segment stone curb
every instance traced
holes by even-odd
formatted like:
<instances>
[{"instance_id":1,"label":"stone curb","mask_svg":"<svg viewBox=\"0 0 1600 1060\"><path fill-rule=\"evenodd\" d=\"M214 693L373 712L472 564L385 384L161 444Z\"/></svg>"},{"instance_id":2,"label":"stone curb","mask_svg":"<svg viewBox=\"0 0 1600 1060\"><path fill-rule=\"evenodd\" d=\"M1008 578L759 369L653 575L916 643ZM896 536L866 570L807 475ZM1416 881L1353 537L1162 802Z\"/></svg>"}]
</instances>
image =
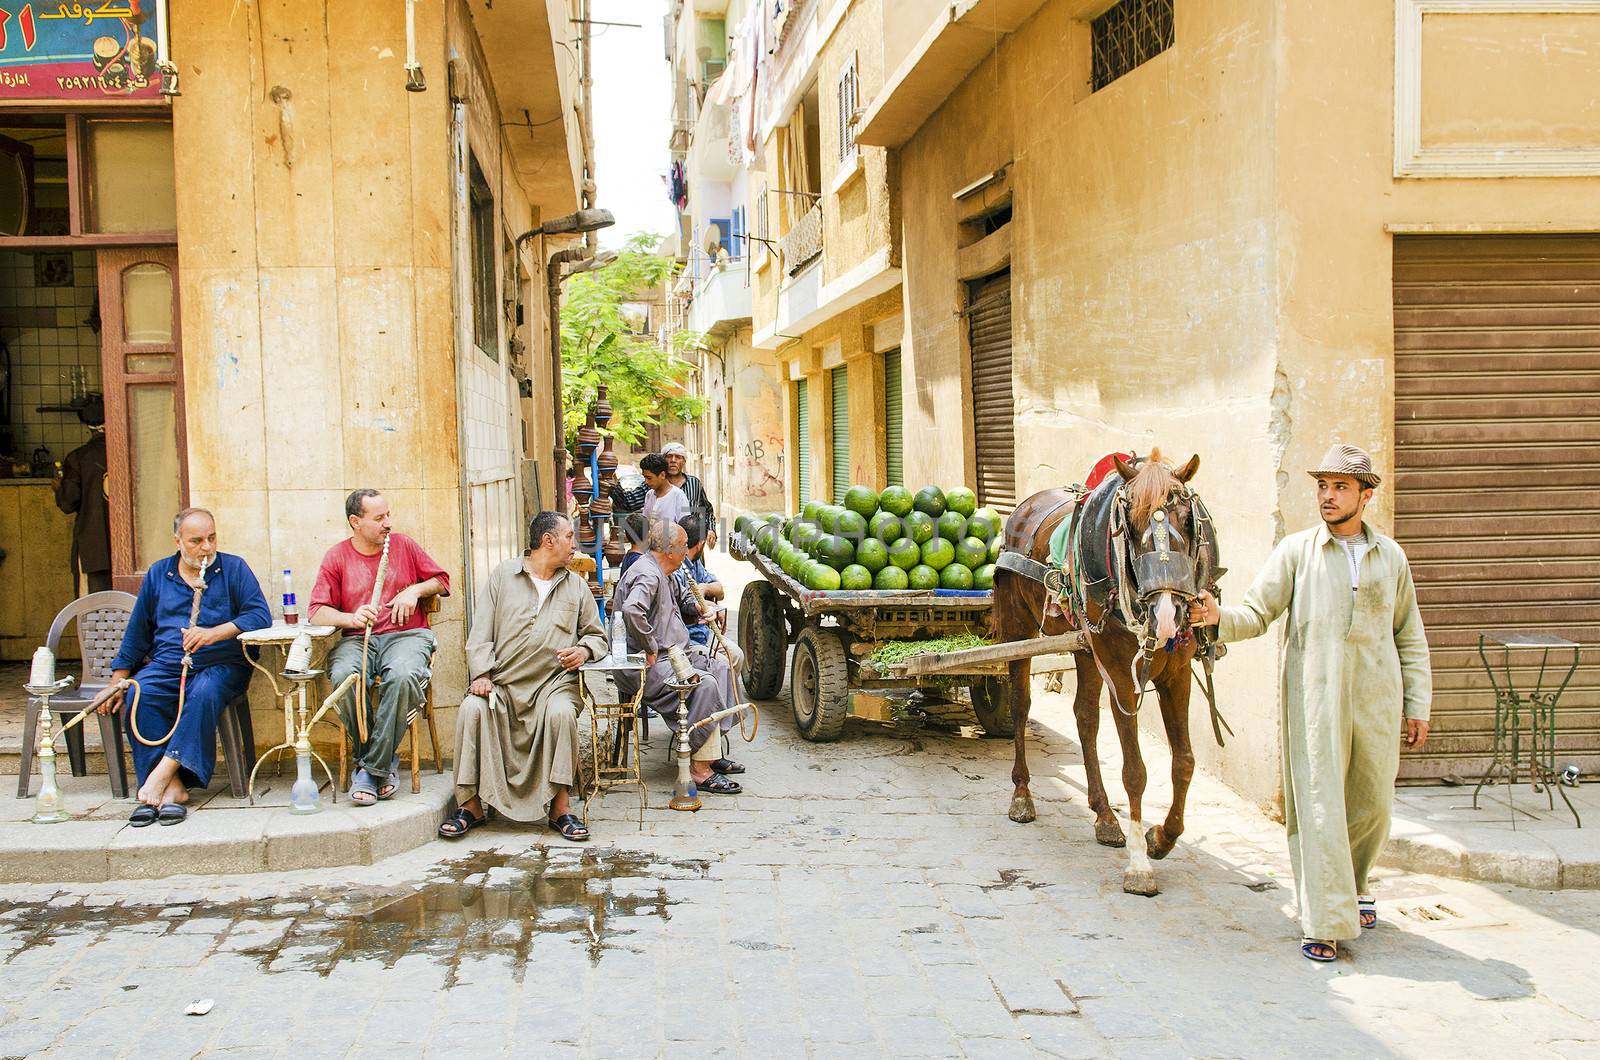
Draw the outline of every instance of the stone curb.
<instances>
[{"instance_id":1,"label":"stone curb","mask_svg":"<svg viewBox=\"0 0 1600 1060\"><path fill-rule=\"evenodd\" d=\"M1413 821L1397 818L1380 862L1382 866L1467 880L1510 884L1543 890L1572 889L1600 889L1600 835L1593 835L1587 830L1506 832L1474 829L1469 835L1448 835Z\"/></svg>"},{"instance_id":2,"label":"stone curb","mask_svg":"<svg viewBox=\"0 0 1600 1060\"><path fill-rule=\"evenodd\" d=\"M201 807L179 826L133 828L124 820L76 820L54 825L11 823L0 829L0 884L52 882L90 883L126 879L151 879L184 874L206 875L271 872L371 864L429 843L454 793L452 776L424 773L421 794L412 795L406 782L395 798L372 807L355 808L342 797L316 815L294 816L284 806L253 808Z\"/></svg>"}]
</instances>

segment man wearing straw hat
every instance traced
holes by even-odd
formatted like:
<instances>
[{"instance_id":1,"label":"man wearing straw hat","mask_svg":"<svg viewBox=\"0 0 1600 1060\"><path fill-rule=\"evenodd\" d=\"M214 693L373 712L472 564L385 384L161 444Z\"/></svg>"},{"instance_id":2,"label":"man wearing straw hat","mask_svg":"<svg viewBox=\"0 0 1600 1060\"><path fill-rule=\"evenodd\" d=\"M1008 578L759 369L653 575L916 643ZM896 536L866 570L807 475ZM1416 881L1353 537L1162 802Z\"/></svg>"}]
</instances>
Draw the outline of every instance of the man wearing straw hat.
<instances>
[{"instance_id":1,"label":"man wearing straw hat","mask_svg":"<svg viewBox=\"0 0 1600 1060\"><path fill-rule=\"evenodd\" d=\"M1338 943L1377 925L1377 907L1368 893L1368 877L1388 837L1400 744L1417 751L1426 741L1432 689L1428 650L1407 558L1396 542L1363 523L1363 513L1380 481L1365 450L1335 443L1312 471L1323 525L1287 536L1276 548L1239 606L1221 608L1208 592L1191 604L1190 622L1217 625L1221 642L1258 637L1281 613L1288 615L1281 690L1285 818L1303 933L1301 952L1314 961L1336 960Z\"/></svg>"}]
</instances>

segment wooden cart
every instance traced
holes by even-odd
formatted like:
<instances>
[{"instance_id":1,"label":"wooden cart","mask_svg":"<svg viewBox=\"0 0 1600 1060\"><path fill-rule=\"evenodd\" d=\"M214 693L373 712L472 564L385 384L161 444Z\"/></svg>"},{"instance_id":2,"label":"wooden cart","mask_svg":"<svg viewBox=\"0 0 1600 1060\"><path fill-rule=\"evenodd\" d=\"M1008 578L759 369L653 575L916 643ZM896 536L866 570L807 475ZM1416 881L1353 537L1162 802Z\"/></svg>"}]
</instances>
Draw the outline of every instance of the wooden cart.
<instances>
[{"instance_id":1,"label":"wooden cart","mask_svg":"<svg viewBox=\"0 0 1600 1060\"><path fill-rule=\"evenodd\" d=\"M978 722L991 736L1010 736L1013 730L1008 702L1007 661L1043 653L1075 650L1081 643L1076 634L912 658L880 669L867 658L885 642L939 639L965 634L988 636L992 594L987 591L919 590L813 591L786 575L777 564L736 535L730 549L735 557L752 563L764 578L747 585L740 600L738 641L746 656L745 681L751 697L773 699L782 687L786 660L789 666L791 703L797 729L808 741L836 740L853 708L852 692L888 689L966 687ZM794 647L792 660L787 659L789 645Z\"/></svg>"}]
</instances>

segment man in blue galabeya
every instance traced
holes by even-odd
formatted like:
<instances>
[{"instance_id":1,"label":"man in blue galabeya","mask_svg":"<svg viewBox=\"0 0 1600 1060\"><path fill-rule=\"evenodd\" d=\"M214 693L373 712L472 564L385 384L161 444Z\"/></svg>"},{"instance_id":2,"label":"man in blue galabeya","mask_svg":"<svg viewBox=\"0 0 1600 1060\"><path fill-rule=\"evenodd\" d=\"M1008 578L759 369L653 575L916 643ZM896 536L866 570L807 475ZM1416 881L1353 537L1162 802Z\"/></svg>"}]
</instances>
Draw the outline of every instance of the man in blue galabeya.
<instances>
[{"instance_id":1,"label":"man in blue galabeya","mask_svg":"<svg viewBox=\"0 0 1600 1060\"><path fill-rule=\"evenodd\" d=\"M101 707L102 712L124 710L138 782L138 807L129 819L134 826L179 824L187 815L188 788L209 786L216 759L216 729L223 709L248 688L251 671L237 638L240 633L269 627L272 617L258 580L242 558L218 551L215 520L208 510L187 507L174 518L175 553L152 564L145 574L113 668L115 680L132 677L139 687L136 719L128 707L126 694L117 694ZM190 664L179 714L179 689L186 657ZM198 619L189 623L197 589L201 593Z\"/></svg>"}]
</instances>

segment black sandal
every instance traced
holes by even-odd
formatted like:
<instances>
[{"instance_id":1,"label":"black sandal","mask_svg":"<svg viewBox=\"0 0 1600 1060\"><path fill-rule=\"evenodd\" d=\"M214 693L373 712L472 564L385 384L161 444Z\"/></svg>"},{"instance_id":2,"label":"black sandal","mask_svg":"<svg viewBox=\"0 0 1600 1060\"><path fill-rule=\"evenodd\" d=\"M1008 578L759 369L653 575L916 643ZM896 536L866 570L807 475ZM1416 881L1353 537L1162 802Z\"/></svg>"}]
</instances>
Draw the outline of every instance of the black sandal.
<instances>
[{"instance_id":1,"label":"black sandal","mask_svg":"<svg viewBox=\"0 0 1600 1060\"><path fill-rule=\"evenodd\" d=\"M454 839L462 837L473 829L486 823L489 815L487 808L482 816L477 816L459 807L455 812L444 820L438 827L437 832L441 838Z\"/></svg>"},{"instance_id":2,"label":"black sandal","mask_svg":"<svg viewBox=\"0 0 1600 1060\"><path fill-rule=\"evenodd\" d=\"M129 822L132 827L141 828L155 823L158 818L158 808L145 804L135 809L129 818Z\"/></svg>"},{"instance_id":3,"label":"black sandal","mask_svg":"<svg viewBox=\"0 0 1600 1060\"><path fill-rule=\"evenodd\" d=\"M720 758L711 763L710 767L714 773L725 775L733 775L742 774L747 771L743 765L727 758Z\"/></svg>"},{"instance_id":4,"label":"black sandal","mask_svg":"<svg viewBox=\"0 0 1600 1060\"><path fill-rule=\"evenodd\" d=\"M707 780L694 783L698 791L712 794L727 795L736 795L742 793L742 786L737 782L731 780L719 773L713 772Z\"/></svg>"},{"instance_id":5,"label":"black sandal","mask_svg":"<svg viewBox=\"0 0 1600 1060\"><path fill-rule=\"evenodd\" d=\"M583 822L573 814L568 813L548 822L551 829L559 833L564 839L574 842L587 842L591 834Z\"/></svg>"}]
</instances>

